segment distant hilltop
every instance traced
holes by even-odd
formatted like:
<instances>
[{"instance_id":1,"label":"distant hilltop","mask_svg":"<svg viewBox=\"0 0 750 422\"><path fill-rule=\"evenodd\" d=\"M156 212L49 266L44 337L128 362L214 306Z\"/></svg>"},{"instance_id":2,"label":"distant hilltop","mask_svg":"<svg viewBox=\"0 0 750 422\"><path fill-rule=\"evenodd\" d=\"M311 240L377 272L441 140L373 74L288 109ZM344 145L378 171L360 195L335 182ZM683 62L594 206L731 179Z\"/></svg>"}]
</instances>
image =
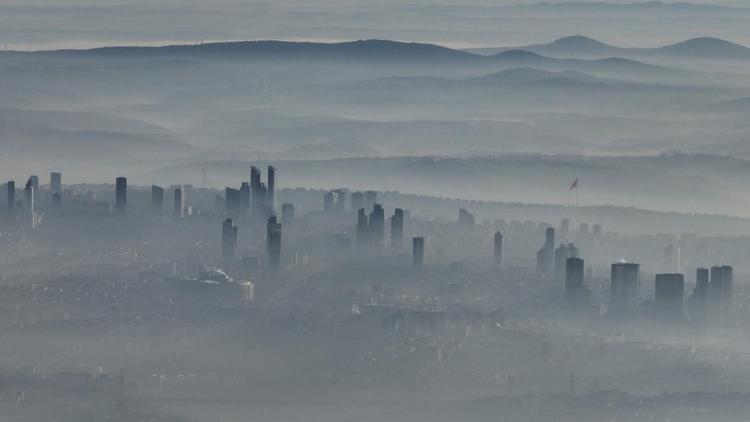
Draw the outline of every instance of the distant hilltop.
<instances>
[{"instance_id":1,"label":"distant hilltop","mask_svg":"<svg viewBox=\"0 0 750 422\"><path fill-rule=\"evenodd\" d=\"M544 56L560 58L600 58L619 57L624 58L657 57L742 60L750 60L750 48L718 38L706 37L694 38L674 44L653 48L617 47L580 34L557 39L549 43L522 46L475 49L464 51L433 44L374 39L332 43L266 40L223 42L150 47L130 46L119 46L79 50L69 49L28 52L8 51L0 54L31 55L47 55L77 57L140 57L211 56L261 59L356 60L397 60L401 62L429 61L434 62L479 62L487 60L488 56L521 58L531 60Z\"/></svg>"}]
</instances>

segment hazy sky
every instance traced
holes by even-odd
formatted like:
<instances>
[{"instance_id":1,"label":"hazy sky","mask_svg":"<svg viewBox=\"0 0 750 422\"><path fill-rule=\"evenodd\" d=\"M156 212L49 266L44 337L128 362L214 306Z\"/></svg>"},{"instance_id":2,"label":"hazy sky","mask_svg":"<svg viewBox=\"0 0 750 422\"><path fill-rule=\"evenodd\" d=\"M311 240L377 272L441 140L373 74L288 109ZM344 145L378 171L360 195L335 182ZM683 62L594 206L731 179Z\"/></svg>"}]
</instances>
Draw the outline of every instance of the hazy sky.
<instances>
[{"instance_id":1,"label":"hazy sky","mask_svg":"<svg viewBox=\"0 0 750 422\"><path fill-rule=\"evenodd\" d=\"M0 41L12 49L38 49L68 47L88 47L118 44L152 44L197 42L201 40L280 39L338 40L381 38L440 43L455 47L513 45L548 41L562 36L580 33L623 46L654 46L700 36L715 36L750 45L750 8L738 14L732 10L704 12L697 11L629 12L574 12L566 14L512 10L506 6L535 3L529 0L475 0L462 2L417 0L403 1L284 0L272 2L219 0L215 1L180 0L145 1L99 0L1 0L0 5ZM711 5L748 6L745 1L711 1Z\"/></svg>"}]
</instances>

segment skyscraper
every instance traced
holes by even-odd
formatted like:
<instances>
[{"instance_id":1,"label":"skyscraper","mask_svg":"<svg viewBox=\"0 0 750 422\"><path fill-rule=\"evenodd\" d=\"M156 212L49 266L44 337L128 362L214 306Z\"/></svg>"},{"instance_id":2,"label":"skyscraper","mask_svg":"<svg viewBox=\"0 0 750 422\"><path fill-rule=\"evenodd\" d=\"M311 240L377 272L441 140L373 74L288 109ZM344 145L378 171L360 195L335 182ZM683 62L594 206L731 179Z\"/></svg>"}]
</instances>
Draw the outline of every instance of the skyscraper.
<instances>
[{"instance_id":1,"label":"skyscraper","mask_svg":"<svg viewBox=\"0 0 750 422\"><path fill-rule=\"evenodd\" d=\"M501 232L497 231L494 235L494 271L498 273L502 271L503 265L503 236Z\"/></svg>"},{"instance_id":2,"label":"skyscraper","mask_svg":"<svg viewBox=\"0 0 750 422\"><path fill-rule=\"evenodd\" d=\"M373 209L369 216L368 223L369 239L372 246L376 249L382 249L384 245L385 221L385 214L382 205L376 203L373 205Z\"/></svg>"},{"instance_id":3,"label":"skyscraper","mask_svg":"<svg viewBox=\"0 0 750 422\"><path fill-rule=\"evenodd\" d=\"M127 211L127 177L117 177L116 180L115 205L115 209L117 213L121 214L125 214Z\"/></svg>"},{"instance_id":4,"label":"skyscraper","mask_svg":"<svg viewBox=\"0 0 750 422\"><path fill-rule=\"evenodd\" d=\"M620 317L634 312L640 300L640 269L639 264L631 263L613 263L611 267L610 296L610 305L609 314L615 317Z\"/></svg>"},{"instance_id":5,"label":"skyscraper","mask_svg":"<svg viewBox=\"0 0 750 422\"><path fill-rule=\"evenodd\" d=\"M226 186L225 191L225 211L227 216L231 219L238 220L241 214L241 194L240 190L234 189Z\"/></svg>"},{"instance_id":6,"label":"skyscraper","mask_svg":"<svg viewBox=\"0 0 750 422\"><path fill-rule=\"evenodd\" d=\"M7 207L8 213L11 217L15 214L16 206L16 201L15 196L16 192L15 181L7 181Z\"/></svg>"},{"instance_id":7,"label":"skyscraper","mask_svg":"<svg viewBox=\"0 0 750 422\"><path fill-rule=\"evenodd\" d=\"M710 268L710 280L708 288L708 324L715 326L720 326L724 324L728 318L731 310L733 283L733 268L730 266L715 266Z\"/></svg>"},{"instance_id":8,"label":"skyscraper","mask_svg":"<svg viewBox=\"0 0 750 422\"><path fill-rule=\"evenodd\" d=\"M705 268L698 268L696 271L696 285L693 291L690 303L689 313L692 324L702 331L705 330L708 316L708 297L710 277L709 269Z\"/></svg>"},{"instance_id":9,"label":"skyscraper","mask_svg":"<svg viewBox=\"0 0 750 422\"><path fill-rule=\"evenodd\" d=\"M281 257L282 225L277 222L277 217L273 216L267 220L267 250L269 266L274 273L280 269Z\"/></svg>"},{"instance_id":10,"label":"skyscraper","mask_svg":"<svg viewBox=\"0 0 750 422\"><path fill-rule=\"evenodd\" d=\"M403 250L403 240L404 218L404 213L403 209L396 208L393 215L390 220L390 248L395 251L399 251Z\"/></svg>"},{"instance_id":11,"label":"skyscraper","mask_svg":"<svg viewBox=\"0 0 750 422\"><path fill-rule=\"evenodd\" d=\"M475 223L475 219L473 215L468 210L461 208L463 209L459 209L459 216L457 221L457 225L461 228L470 229L474 227Z\"/></svg>"},{"instance_id":12,"label":"skyscraper","mask_svg":"<svg viewBox=\"0 0 750 422\"><path fill-rule=\"evenodd\" d=\"M671 244L664 247L664 271L668 273L679 273L681 268L681 249L677 246Z\"/></svg>"},{"instance_id":13,"label":"skyscraper","mask_svg":"<svg viewBox=\"0 0 750 422\"><path fill-rule=\"evenodd\" d=\"M251 213L251 197L252 193L250 183L246 182L242 182L240 190L240 205L239 214L240 218L245 219L250 217Z\"/></svg>"},{"instance_id":14,"label":"skyscraper","mask_svg":"<svg viewBox=\"0 0 750 422\"><path fill-rule=\"evenodd\" d=\"M412 267L418 270L423 268L424 262L424 237L414 237L412 244Z\"/></svg>"},{"instance_id":15,"label":"skyscraper","mask_svg":"<svg viewBox=\"0 0 750 422\"><path fill-rule=\"evenodd\" d=\"M230 262L236 258L236 253L238 229L233 223L231 218L227 218L222 224L222 258Z\"/></svg>"},{"instance_id":16,"label":"skyscraper","mask_svg":"<svg viewBox=\"0 0 750 422\"><path fill-rule=\"evenodd\" d=\"M38 222L36 208L36 200L37 192L34 187L34 182L32 178L29 178L25 186L24 190L25 220L25 224L29 227L33 229L37 227Z\"/></svg>"},{"instance_id":17,"label":"skyscraper","mask_svg":"<svg viewBox=\"0 0 750 422\"><path fill-rule=\"evenodd\" d=\"M356 243L358 248L361 249L365 248L369 244L368 227L368 218L364 208L360 208L357 215L356 232Z\"/></svg>"},{"instance_id":18,"label":"skyscraper","mask_svg":"<svg viewBox=\"0 0 750 422\"><path fill-rule=\"evenodd\" d=\"M178 187L174 189L174 206L173 215L177 218L183 218L186 206L185 201L185 195L182 187Z\"/></svg>"},{"instance_id":19,"label":"skyscraper","mask_svg":"<svg viewBox=\"0 0 750 422\"><path fill-rule=\"evenodd\" d=\"M540 275L551 278L554 274L554 261L555 239L555 232L554 228L548 227L545 231L545 243L539 250L537 253L537 271Z\"/></svg>"},{"instance_id":20,"label":"skyscraper","mask_svg":"<svg viewBox=\"0 0 750 422\"><path fill-rule=\"evenodd\" d=\"M252 204L251 205L252 213L251 213L254 218L258 219L262 218L265 199L265 192L262 191L261 186L261 171L256 167L252 166L250 170L250 183Z\"/></svg>"},{"instance_id":21,"label":"skyscraper","mask_svg":"<svg viewBox=\"0 0 750 422\"><path fill-rule=\"evenodd\" d=\"M655 277L655 285L654 304L656 315L662 319L667 321L678 322L684 320L684 275L675 273L668 273L664 274L657 274Z\"/></svg>"},{"instance_id":22,"label":"skyscraper","mask_svg":"<svg viewBox=\"0 0 750 422\"><path fill-rule=\"evenodd\" d=\"M273 214L275 207L275 177L276 171L275 167L269 165L267 169L267 184L266 205L269 215Z\"/></svg>"},{"instance_id":23,"label":"skyscraper","mask_svg":"<svg viewBox=\"0 0 750 422\"><path fill-rule=\"evenodd\" d=\"M570 257L566 261L565 293L569 308L576 311L586 309L590 304L590 292L584 285L584 263L583 259Z\"/></svg>"},{"instance_id":24,"label":"skyscraper","mask_svg":"<svg viewBox=\"0 0 750 422\"><path fill-rule=\"evenodd\" d=\"M62 194L62 177L61 173L57 172L51 172L50 175L50 189L51 193L55 193Z\"/></svg>"},{"instance_id":25,"label":"skyscraper","mask_svg":"<svg viewBox=\"0 0 750 422\"><path fill-rule=\"evenodd\" d=\"M157 185L152 185L151 190L151 205L153 214L160 216L164 213L164 189Z\"/></svg>"}]
</instances>

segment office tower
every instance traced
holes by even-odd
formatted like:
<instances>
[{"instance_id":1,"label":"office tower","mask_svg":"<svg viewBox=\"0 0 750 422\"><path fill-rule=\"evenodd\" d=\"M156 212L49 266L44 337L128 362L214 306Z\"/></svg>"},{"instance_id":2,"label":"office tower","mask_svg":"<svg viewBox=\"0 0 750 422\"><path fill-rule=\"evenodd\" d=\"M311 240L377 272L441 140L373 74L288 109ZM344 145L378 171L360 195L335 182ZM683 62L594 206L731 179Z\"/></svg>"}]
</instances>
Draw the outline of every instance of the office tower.
<instances>
[{"instance_id":1,"label":"office tower","mask_svg":"<svg viewBox=\"0 0 750 422\"><path fill-rule=\"evenodd\" d=\"M399 251L403 250L403 240L404 218L404 213L402 209L396 208L390 222L390 248L395 251Z\"/></svg>"},{"instance_id":2,"label":"office tower","mask_svg":"<svg viewBox=\"0 0 750 422\"><path fill-rule=\"evenodd\" d=\"M568 246L568 257L580 258L580 252L578 248L573 244L575 243L569 243Z\"/></svg>"},{"instance_id":3,"label":"office tower","mask_svg":"<svg viewBox=\"0 0 750 422\"><path fill-rule=\"evenodd\" d=\"M281 209L281 216L282 224L286 226L290 224L294 221L295 217L295 209L293 203L283 203Z\"/></svg>"},{"instance_id":4,"label":"office tower","mask_svg":"<svg viewBox=\"0 0 750 422\"><path fill-rule=\"evenodd\" d=\"M151 200L152 212L156 215L162 215L164 211L164 189L157 185L152 185L151 190Z\"/></svg>"},{"instance_id":5,"label":"office tower","mask_svg":"<svg viewBox=\"0 0 750 422\"><path fill-rule=\"evenodd\" d=\"M461 228L469 229L473 228L475 224L475 220L473 215L468 210L461 208L463 209L459 209L459 216L457 221L457 225Z\"/></svg>"},{"instance_id":6,"label":"office tower","mask_svg":"<svg viewBox=\"0 0 750 422\"><path fill-rule=\"evenodd\" d=\"M16 206L16 201L15 196L16 192L15 181L7 181L7 205L8 213L11 217L15 214Z\"/></svg>"},{"instance_id":7,"label":"office tower","mask_svg":"<svg viewBox=\"0 0 750 422\"><path fill-rule=\"evenodd\" d=\"M364 194L364 208L367 210L372 210L373 206L377 203L377 192L373 191L366 191Z\"/></svg>"},{"instance_id":8,"label":"office tower","mask_svg":"<svg viewBox=\"0 0 750 422\"><path fill-rule=\"evenodd\" d=\"M592 227L592 234L596 237L600 237L602 234L602 229L601 225L597 224L594 224Z\"/></svg>"},{"instance_id":9,"label":"office tower","mask_svg":"<svg viewBox=\"0 0 750 422\"><path fill-rule=\"evenodd\" d=\"M251 197L252 193L250 183L246 182L242 182L240 190L240 205L239 214L240 218L244 219L250 217L251 203Z\"/></svg>"},{"instance_id":10,"label":"office tower","mask_svg":"<svg viewBox=\"0 0 750 422\"><path fill-rule=\"evenodd\" d=\"M25 186L24 191L24 209L26 217L26 222L30 227L35 228L36 226L36 192L32 178L29 178Z\"/></svg>"},{"instance_id":11,"label":"office tower","mask_svg":"<svg viewBox=\"0 0 750 422\"><path fill-rule=\"evenodd\" d=\"M567 238L566 237L569 231L570 221L568 218L564 218L561 220L560 235L561 239Z\"/></svg>"},{"instance_id":12,"label":"office tower","mask_svg":"<svg viewBox=\"0 0 750 422\"><path fill-rule=\"evenodd\" d=\"M412 244L412 267L415 269L422 269L424 264L424 237L414 237Z\"/></svg>"},{"instance_id":13,"label":"office tower","mask_svg":"<svg viewBox=\"0 0 750 422\"><path fill-rule=\"evenodd\" d=\"M267 191L268 193L267 187L265 183L261 183L259 186L258 191L259 207L258 212L259 217L266 221L267 221L267 218L271 216L271 212L268 206L267 199Z\"/></svg>"},{"instance_id":14,"label":"office tower","mask_svg":"<svg viewBox=\"0 0 750 422\"><path fill-rule=\"evenodd\" d=\"M364 208L364 194L361 192L355 192L351 194L351 202L350 206L352 211L357 213L360 208Z\"/></svg>"},{"instance_id":15,"label":"office tower","mask_svg":"<svg viewBox=\"0 0 750 422\"><path fill-rule=\"evenodd\" d=\"M233 223L232 218L227 218L222 224L222 256L225 260L230 261L234 260L236 257L236 252L238 237L238 228Z\"/></svg>"},{"instance_id":16,"label":"office tower","mask_svg":"<svg viewBox=\"0 0 750 422\"><path fill-rule=\"evenodd\" d=\"M501 272L503 265L503 236L501 232L497 231L494 235L494 272Z\"/></svg>"},{"instance_id":17,"label":"office tower","mask_svg":"<svg viewBox=\"0 0 750 422\"><path fill-rule=\"evenodd\" d=\"M384 210L381 204L373 204L373 210L369 216L368 223L369 239L372 246L376 249L381 249L384 245L385 221Z\"/></svg>"},{"instance_id":18,"label":"office tower","mask_svg":"<svg viewBox=\"0 0 750 422\"><path fill-rule=\"evenodd\" d=\"M62 194L62 182L61 184L62 177L61 173L57 172L51 172L50 175L50 189L51 193L55 193Z\"/></svg>"},{"instance_id":19,"label":"office tower","mask_svg":"<svg viewBox=\"0 0 750 422\"><path fill-rule=\"evenodd\" d=\"M667 273L679 273L681 266L681 249L674 245L670 244L665 247L664 252L664 271Z\"/></svg>"},{"instance_id":20,"label":"office tower","mask_svg":"<svg viewBox=\"0 0 750 422\"><path fill-rule=\"evenodd\" d=\"M655 284L654 305L657 316L664 320L675 322L682 321L684 317L684 277L682 274L670 273L665 274L657 274L655 277Z\"/></svg>"},{"instance_id":21,"label":"office tower","mask_svg":"<svg viewBox=\"0 0 750 422\"><path fill-rule=\"evenodd\" d=\"M620 317L634 312L640 301L640 271L639 264L631 263L613 263L611 267L610 294L610 305L609 314L615 317Z\"/></svg>"},{"instance_id":22,"label":"office tower","mask_svg":"<svg viewBox=\"0 0 750 422\"><path fill-rule=\"evenodd\" d=\"M225 214L231 219L238 220L241 214L241 194L240 190L234 189L226 186L225 191Z\"/></svg>"},{"instance_id":23,"label":"office tower","mask_svg":"<svg viewBox=\"0 0 750 422\"><path fill-rule=\"evenodd\" d=\"M358 248L363 248L367 246L369 242L368 231L368 218L364 208L360 208L357 215L356 234L356 243Z\"/></svg>"},{"instance_id":24,"label":"office tower","mask_svg":"<svg viewBox=\"0 0 750 422\"><path fill-rule=\"evenodd\" d=\"M275 208L275 177L276 171L275 167L269 165L267 169L267 185L266 202L266 206L269 215L272 215Z\"/></svg>"},{"instance_id":25,"label":"office tower","mask_svg":"<svg viewBox=\"0 0 750 422\"><path fill-rule=\"evenodd\" d=\"M708 289L708 322L710 325L717 326L723 325L728 319L731 309L733 282L733 268L730 266L715 266L710 268L710 279Z\"/></svg>"},{"instance_id":26,"label":"office tower","mask_svg":"<svg viewBox=\"0 0 750 422\"><path fill-rule=\"evenodd\" d=\"M177 218L183 218L186 206L185 201L185 196L182 187L178 187L174 189L174 204L173 215Z\"/></svg>"},{"instance_id":27,"label":"office tower","mask_svg":"<svg viewBox=\"0 0 750 422\"><path fill-rule=\"evenodd\" d=\"M581 223L580 226L579 231L581 235L585 235L584 236L589 234L589 225L586 223Z\"/></svg>"},{"instance_id":28,"label":"office tower","mask_svg":"<svg viewBox=\"0 0 750 422\"><path fill-rule=\"evenodd\" d=\"M710 276L709 269L705 268L698 268L696 272L696 285L693 291L690 303L690 309L689 313L691 321L695 326L701 330L705 330L708 317L708 300Z\"/></svg>"},{"instance_id":29,"label":"office tower","mask_svg":"<svg viewBox=\"0 0 750 422\"><path fill-rule=\"evenodd\" d=\"M554 256L554 278L560 281L564 281L566 277L566 263L567 259L571 257L569 253L569 248L567 244L562 243L555 249Z\"/></svg>"},{"instance_id":30,"label":"office tower","mask_svg":"<svg viewBox=\"0 0 750 422\"><path fill-rule=\"evenodd\" d=\"M269 266L274 273L280 269L281 259L281 238L282 234L281 230L282 226L277 221L277 217L273 216L267 220L267 251Z\"/></svg>"},{"instance_id":31,"label":"office tower","mask_svg":"<svg viewBox=\"0 0 750 422\"><path fill-rule=\"evenodd\" d=\"M587 308L590 302L590 292L584 285L584 261L580 258L567 258L566 263L565 292L568 305L572 310L581 310Z\"/></svg>"},{"instance_id":32,"label":"office tower","mask_svg":"<svg viewBox=\"0 0 750 422\"><path fill-rule=\"evenodd\" d=\"M331 191L329 191L324 193L323 199L324 204L323 209L325 212L329 212L333 211L334 207L334 193Z\"/></svg>"},{"instance_id":33,"label":"office tower","mask_svg":"<svg viewBox=\"0 0 750 422\"><path fill-rule=\"evenodd\" d=\"M258 219L262 216L262 212L264 205L265 197L264 199L265 194L261 188L261 175L260 170L256 167L252 166L250 172L250 178L251 198L252 202L251 207L252 212L251 213L254 218Z\"/></svg>"},{"instance_id":34,"label":"office tower","mask_svg":"<svg viewBox=\"0 0 750 422\"><path fill-rule=\"evenodd\" d=\"M120 214L125 214L127 211L127 178L123 177L116 177L115 206L115 211Z\"/></svg>"},{"instance_id":35,"label":"office tower","mask_svg":"<svg viewBox=\"0 0 750 422\"><path fill-rule=\"evenodd\" d=\"M37 193L38 193L40 189L39 177L36 175L31 175L29 180L31 181L33 188L34 192Z\"/></svg>"},{"instance_id":36,"label":"office tower","mask_svg":"<svg viewBox=\"0 0 750 422\"><path fill-rule=\"evenodd\" d=\"M537 271L540 275L551 278L554 273L554 260L555 238L555 233L554 228L548 227L545 232L545 244L539 250L537 253Z\"/></svg>"}]
</instances>

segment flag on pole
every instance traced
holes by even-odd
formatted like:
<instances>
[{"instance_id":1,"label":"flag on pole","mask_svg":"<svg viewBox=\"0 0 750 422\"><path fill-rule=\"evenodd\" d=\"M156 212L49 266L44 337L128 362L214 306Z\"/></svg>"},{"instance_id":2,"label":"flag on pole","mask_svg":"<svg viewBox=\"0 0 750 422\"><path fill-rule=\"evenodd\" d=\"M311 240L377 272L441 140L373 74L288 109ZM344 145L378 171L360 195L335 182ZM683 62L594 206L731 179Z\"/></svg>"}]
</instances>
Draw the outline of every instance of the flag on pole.
<instances>
[{"instance_id":1,"label":"flag on pole","mask_svg":"<svg viewBox=\"0 0 750 422\"><path fill-rule=\"evenodd\" d=\"M578 178L576 178L572 183L570 186L569 190L572 190L577 189L578 185Z\"/></svg>"}]
</instances>

